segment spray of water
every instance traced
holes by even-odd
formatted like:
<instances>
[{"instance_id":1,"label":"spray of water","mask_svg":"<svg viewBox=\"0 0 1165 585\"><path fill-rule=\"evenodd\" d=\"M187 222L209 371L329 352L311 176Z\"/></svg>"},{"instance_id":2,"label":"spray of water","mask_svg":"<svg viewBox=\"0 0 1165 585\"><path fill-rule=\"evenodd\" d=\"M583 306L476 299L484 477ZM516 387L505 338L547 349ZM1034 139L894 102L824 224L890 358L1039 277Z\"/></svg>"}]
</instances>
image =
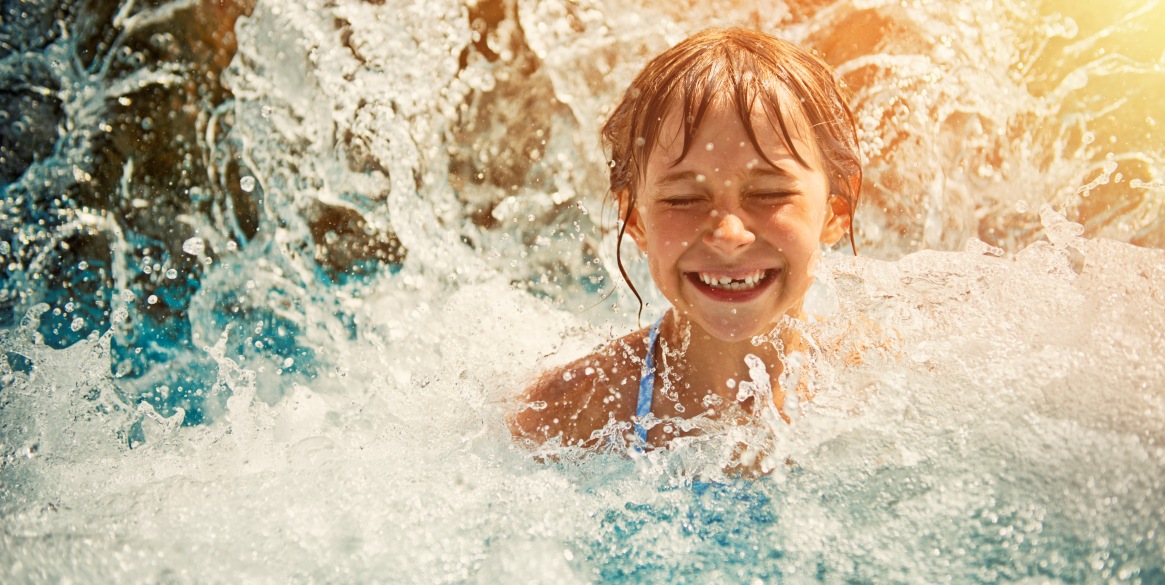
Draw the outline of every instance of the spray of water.
<instances>
[{"instance_id":1,"label":"spray of water","mask_svg":"<svg viewBox=\"0 0 1165 585\"><path fill-rule=\"evenodd\" d=\"M1067 5L994 2L990 11L953 3L651 3L483 1L408 3L321 2L91 6L34 2L5 13L0 75L13 90L3 97L0 382L0 580L7 582L761 582L1158 582L1163 577L1165 310L1159 141L1154 141L1156 60L1130 42L1161 17L1160 2L1147 2L1088 21ZM826 254L810 304L821 319L801 326L810 343L777 380L758 367L740 391L812 396L744 427L703 419L658 422L696 430L665 451L592 453L514 442L504 423L531 377L635 326L635 301L614 283L613 215L601 200L606 169L595 128L643 60L691 32L712 24L757 25L814 48L835 65L853 92L868 172L857 235L861 257ZM631 260L630 272L644 290L646 268ZM665 305L649 293L647 314Z\"/></svg>"}]
</instances>

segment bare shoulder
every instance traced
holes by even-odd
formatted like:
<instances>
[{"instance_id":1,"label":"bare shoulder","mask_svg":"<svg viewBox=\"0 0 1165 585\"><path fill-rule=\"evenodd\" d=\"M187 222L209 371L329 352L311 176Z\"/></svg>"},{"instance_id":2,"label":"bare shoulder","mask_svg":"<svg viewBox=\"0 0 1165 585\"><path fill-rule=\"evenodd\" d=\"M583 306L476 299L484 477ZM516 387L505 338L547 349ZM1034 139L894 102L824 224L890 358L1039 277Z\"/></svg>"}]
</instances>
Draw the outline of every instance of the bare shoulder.
<instances>
[{"instance_id":1,"label":"bare shoulder","mask_svg":"<svg viewBox=\"0 0 1165 585\"><path fill-rule=\"evenodd\" d=\"M629 420L634 412L643 360L646 349L646 330L640 330L606 344L587 356L565 365L543 373L524 393L523 408L509 421L513 434L543 443L560 436L563 445L597 446L597 439L592 435L613 420Z\"/></svg>"}]
</instances>

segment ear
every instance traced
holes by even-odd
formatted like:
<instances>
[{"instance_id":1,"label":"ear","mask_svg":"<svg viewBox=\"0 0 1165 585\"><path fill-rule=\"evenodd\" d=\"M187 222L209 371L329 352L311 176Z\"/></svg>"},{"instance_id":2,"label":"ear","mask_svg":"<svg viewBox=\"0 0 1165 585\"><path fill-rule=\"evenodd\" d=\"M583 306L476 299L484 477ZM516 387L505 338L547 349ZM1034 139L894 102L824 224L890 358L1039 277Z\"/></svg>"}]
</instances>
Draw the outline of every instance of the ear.
<instances>
[{"instance_id":1,"label":"ear","mask_svg":"<svg viewBox=\"0 0 1165 585\"><path fill-rule=\"evenodd\" d=\"M821 242L830 245L835 244L845 234L850 231L852 220L852 210L847 198L837 194L831 194L827 202L826 217L821 234Z\"/></svg>"},{"instance_id":2,"label":"ear","mask_svg":"<svg viewBox=\"0 0 1165 585\"><path fill-rule=\"evenodd\" d=\"M631 237L636 243L640 250L645 253L647 244L646 238L646 234L638 208L631 203L631 197L629 191L625 189L617 193L616 197L619 203L619 215L620 219L626 218L625 233Z\"/></svg>"}]
</instances>

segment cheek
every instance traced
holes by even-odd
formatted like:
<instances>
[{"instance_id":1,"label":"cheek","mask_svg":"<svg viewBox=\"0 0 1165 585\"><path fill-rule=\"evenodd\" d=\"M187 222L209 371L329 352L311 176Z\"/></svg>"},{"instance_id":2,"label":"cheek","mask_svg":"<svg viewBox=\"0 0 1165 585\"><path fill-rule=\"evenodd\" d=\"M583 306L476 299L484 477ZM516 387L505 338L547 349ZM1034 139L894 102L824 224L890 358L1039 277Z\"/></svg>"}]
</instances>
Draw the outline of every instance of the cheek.
<instances>
[{"instance_id":1,"label":"cheek","mask_svg":"<svg viewBox=\"0 0 1165 585\"><path fill-rule=\"evenodd\" d=\"M688 218L678 217L674 214L664 220L660 218L655 218L649 223L647 232L650 236L646 238L646 252L666 255L677 255L690 246L694 238L698 235L700 227L698 221L693 221Z\"/></svg>"},{"instance_id":2,"label":"cheek","mask_svg":"<svg viewBox=\"0 0 1165 585\"><path fill-rule=\"evenodd\" d=\"M790 209L783 209L774 214L770 219L770 228L775 237L782 242L782 246L789 248L791 252L815 247L820 238L821 226L811 218L807 218L803 211Z\"/></svg>"}]
</instances>

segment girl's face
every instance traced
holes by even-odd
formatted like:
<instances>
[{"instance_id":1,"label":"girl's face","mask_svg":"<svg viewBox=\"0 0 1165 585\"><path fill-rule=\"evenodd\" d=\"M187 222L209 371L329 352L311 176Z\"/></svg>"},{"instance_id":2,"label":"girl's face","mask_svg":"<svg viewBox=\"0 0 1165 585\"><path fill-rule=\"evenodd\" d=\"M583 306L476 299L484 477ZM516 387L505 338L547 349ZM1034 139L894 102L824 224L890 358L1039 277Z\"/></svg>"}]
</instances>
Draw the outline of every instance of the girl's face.
<instances>
[{"instance_id":1,"label":"girl's face","mask_svg":"<svg viewBox=\"0 0 1165 585\"><path fill-rule=\"evenodd\" d=\"M835 243L849 226L849 208L843 197L831 195L812 135L789 127L796 149L810 168L802 167L783 144L771 122L763 114L753 113L752 127L772 166L755 150L731 103L718 103L710 106L686 156L680 161L683 143L680 120L673 110L663 122L657 144L649 154L636 205L631 212L626 229L646 255L655 284L678 311L711 336L726 341L740 341L768 331L783 314L799 316L821 243Z\"/></svg>"}]
</instances>

